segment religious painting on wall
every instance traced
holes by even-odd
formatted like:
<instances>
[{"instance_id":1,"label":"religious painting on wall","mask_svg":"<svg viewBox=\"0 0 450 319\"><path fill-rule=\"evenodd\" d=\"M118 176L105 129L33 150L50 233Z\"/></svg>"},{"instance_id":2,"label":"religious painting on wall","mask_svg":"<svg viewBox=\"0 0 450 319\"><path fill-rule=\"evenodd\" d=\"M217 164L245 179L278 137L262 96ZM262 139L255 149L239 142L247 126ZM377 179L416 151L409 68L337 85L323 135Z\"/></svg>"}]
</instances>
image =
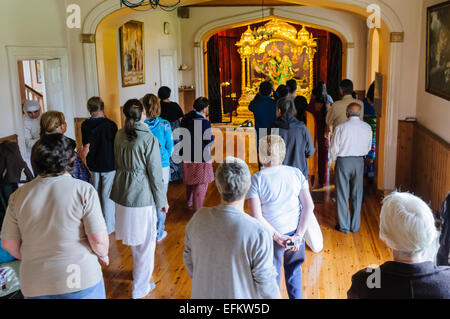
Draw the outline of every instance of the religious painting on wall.
<instances>
[{"instance_id":1,"label":"religious painting on wall","mask_svg":"<svg viewBox=\"0 0 450 319\"><path fill-rule=\"evenodd\" d=\"M126 87L145 84L144 57L143 23L138 21L129 21L120 28L120 45L121 65L122 87Z\"/></svg>"},{"instance_id":2,"label":"religious painting on wall","mask_svg":"<svg viewBox=\"0 0 450 319\"><path fill-rule=\"evenodd\" d=\"M302 78L303 73L305 73L305 79L309 74L309 58L305 52L302 53L300 57L296 54L292 53L291 44L283 41L274 41L267 46L265 52L254 56L252 60L253 71L252 78L259 82L265 79L269 79L276 85L285 84L287 80L294 78ZM306 62L306 71L300 66L303 65L302 61Z\"/></svg>"},{"instance_id":3,"label":"religious painting on wall","mask_svg":"<svg viewBox=\"0 0 450 319\"><path fill-rule=\"evenodd\" d=\"M450 1L446 1L446 2L427 8L427 58L426 81L426 91L446 99L450 100Z\"/></svg>"}]
</instances>

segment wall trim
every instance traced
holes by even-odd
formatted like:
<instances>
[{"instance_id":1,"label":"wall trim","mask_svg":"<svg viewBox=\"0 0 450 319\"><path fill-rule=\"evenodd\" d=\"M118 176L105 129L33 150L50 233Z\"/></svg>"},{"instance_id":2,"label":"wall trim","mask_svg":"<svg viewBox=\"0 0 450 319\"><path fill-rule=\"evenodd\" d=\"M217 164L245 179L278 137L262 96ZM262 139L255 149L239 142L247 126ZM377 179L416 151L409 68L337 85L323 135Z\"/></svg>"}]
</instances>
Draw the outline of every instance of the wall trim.
<instances>
[{"instance_id":1,"label":"wall trim","mask_svg":"<svg viewBox=\"0 0 450 319\"><path fill-rule=\"evenodd\" d=\"M213 30L222 27L224 27L238 23L242 23L249 22L253 20L261 19L262 14L261 10L257 10L243 14L231 16L210 22L202 26L197 32L194 37L194 43L200 43L200 46L194 45L195 77L196 96L205 96L205 87L204 78L205 80L204 56L203 52L205 36ZM269 8L264 10L265 20L271 16L298 21L300 23L310 24L315 26L328 28L338 33L344 38L343 44L345 48L346 43L354 43L354 40L351 34L344 28L338 24L330 20L324 19L321 17L307 14L297 13L290 11L277 8ZM353 73L353 47L347 47L346 57L347 61L347 67L345 71L346 77L350 77Z\"/></svg>"},{"instance_id":2,"label":"wall trim","mask_svg":"<svg viewBox=\"0 0 450 319\"><path fill-rule=\"evenodd\" d=\"M403 48L402 43L396 43L391 43L389 66L387 96L387 102L386 106L388 110L386 117L384 176L383 189L395 189L395 177L398 110L399 90L394 89L402 70L401 56ZM381 9L382 19L388 28L390 32L403 32L404 29L399 18L393 9L382 0L331 0L335 3L346 4L364 9L370 4L374 3L379 5ZM96 59L95 44L83 44L84 58L84 64L86 80L86 88L88 96L98 95L98 83ZM98 25L106 16L120 9L120 2L116 0L105 0L91 11L87 16L84 22L82 33L95 33ZM204 69L196 67L195 75L197 95L198 97L204 89L204 77L199 76L198 69ZM347 76L352 77L351 63L348 61L353 61L353 49L347 49ZM196 66L203 66L202 45L199 50L195 48L196 52L194 56ZM321 23L309 22L304 14L299 17L297 15L293 19L327 27L321 18ZM280 15L280 17L291 18L282 13L281 10L276 8L273 15ZM204 1L189 1L189 4L196 4ZM339 32L340 27L334 27L329 27ZM289 2L302 4L299 1L291 1ZM340 32L345 38L346 32ZM332 4L328 8L333 10ZM259 18L262 11L258 11ZM353 42L350 38L346 42ZM195 41L201 40L201 36Z\"/></svg>"}]
</instances>

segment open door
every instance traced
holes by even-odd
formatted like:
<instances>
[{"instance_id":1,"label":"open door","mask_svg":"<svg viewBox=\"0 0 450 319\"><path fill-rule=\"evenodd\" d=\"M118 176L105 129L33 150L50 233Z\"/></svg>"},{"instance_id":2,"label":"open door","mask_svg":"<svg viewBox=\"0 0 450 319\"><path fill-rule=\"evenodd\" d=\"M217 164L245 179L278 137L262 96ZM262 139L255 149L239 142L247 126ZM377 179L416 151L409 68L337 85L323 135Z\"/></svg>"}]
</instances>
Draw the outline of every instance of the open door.
<instances>
[{"instance_id":1,"label":"open door","mask_svg":"<svg viewBox=\"0 0 450 319\"><path fill-rule=\"evenodd\" d=\"M64 113L67 126L67 131L65 135L71 138L75 139L75 128L73 111L70 108L70 103L66 103L64 93L64 81L62 69L62 62L60 58L56 58L52 59L44 60L45 77L45 83L46 101L47 109L62 112Z\"/></svg>"},{"instance_id":2,"label":"open door","mask_svg":"<svg viewBox=\"0 0 450 319\"><path fill-rule=\"evenodd\" d=\"M47 101L48 110L53 110L57 111L64 112L63 101L63 84L61 70L61 60L57 58L44 61L45 78L45 85Z\"/></svg>"}]
</instances>

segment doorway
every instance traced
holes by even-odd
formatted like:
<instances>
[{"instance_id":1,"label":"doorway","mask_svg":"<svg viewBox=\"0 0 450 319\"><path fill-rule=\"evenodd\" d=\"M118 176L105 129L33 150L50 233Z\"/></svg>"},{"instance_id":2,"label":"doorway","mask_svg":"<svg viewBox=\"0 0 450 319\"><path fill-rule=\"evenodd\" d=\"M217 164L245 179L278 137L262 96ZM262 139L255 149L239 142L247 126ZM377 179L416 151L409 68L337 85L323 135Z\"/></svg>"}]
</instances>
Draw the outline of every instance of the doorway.
<instances>
[{"instance_id":1,"label":"doorway","mask_svg":"<svg viewBox=\"0 0 450 319\"><path fill-rule=\"evenodd\" d=\"M67 124L66 136L75 139L73 101L69 73L69 67L67 49L63 48L27 47L6 46L9 68L11 76L10 80L11 94L13 98L13 103L11 107L14 118L15 131L18 136L18 144L23 157L27 152L24 140L23 103L27 98L38 99L42 94L42 99L40 103L43 111L54 110L64 112ZM29 85L35 77L35 83L31 83L31 88L40 94L25 92L24 88L26 73L30 74L30 81L26 80ZM35 61L34 62L23 62L25 61ZM35 72L35 76L31 75Z\"/></svg>"},{"instance_id":2,"label":"doorway","mask_svg":"<svg viewBox=\"0 0 450 319\"><path fill-rule=\"evenodd\" d=\"M43 60L19 60L18 63L19 81L21 101L22 114L25 114L23 107L26 100L34 100L38 101L41 106L41 112L43 113L47 110L45 88L44 71Z\"/></svg>"}]
</instances>

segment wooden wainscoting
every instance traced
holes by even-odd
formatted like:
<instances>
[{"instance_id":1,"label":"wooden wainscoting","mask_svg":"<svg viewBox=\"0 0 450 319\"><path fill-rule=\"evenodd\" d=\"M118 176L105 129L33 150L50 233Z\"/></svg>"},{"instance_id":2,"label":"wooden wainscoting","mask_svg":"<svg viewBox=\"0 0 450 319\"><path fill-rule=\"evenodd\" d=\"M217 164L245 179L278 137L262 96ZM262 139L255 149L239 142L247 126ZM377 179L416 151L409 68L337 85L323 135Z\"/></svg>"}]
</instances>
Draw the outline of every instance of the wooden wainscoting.
<instances>
[{"instance_id":1,"label":"wooden wainscoting","mask_svg":"<svg viewBox=\"0 0 450 319\"><path fill-rule=\"evenodd\" d=\"M450 144L420 124L402 121L399 121L397 162L396 179L396 187L403 191L407 190L413 192L429 204L434 211L439 211L441 205L450 190Z\"/></svg>"},{"instance_id":2,"label":"wooden wainscoting","mask_svg":"<svg viewBox=\"0 0 450 319\"><path fill-rule=\"evenodd\" d=\"M415 122L399 121L398 128L398 140L396 168L396 186L397 190L402 191L411 191L412 183L412 166L413 150L414 142L413 144Z\"/></svg>"}]
</instances>

